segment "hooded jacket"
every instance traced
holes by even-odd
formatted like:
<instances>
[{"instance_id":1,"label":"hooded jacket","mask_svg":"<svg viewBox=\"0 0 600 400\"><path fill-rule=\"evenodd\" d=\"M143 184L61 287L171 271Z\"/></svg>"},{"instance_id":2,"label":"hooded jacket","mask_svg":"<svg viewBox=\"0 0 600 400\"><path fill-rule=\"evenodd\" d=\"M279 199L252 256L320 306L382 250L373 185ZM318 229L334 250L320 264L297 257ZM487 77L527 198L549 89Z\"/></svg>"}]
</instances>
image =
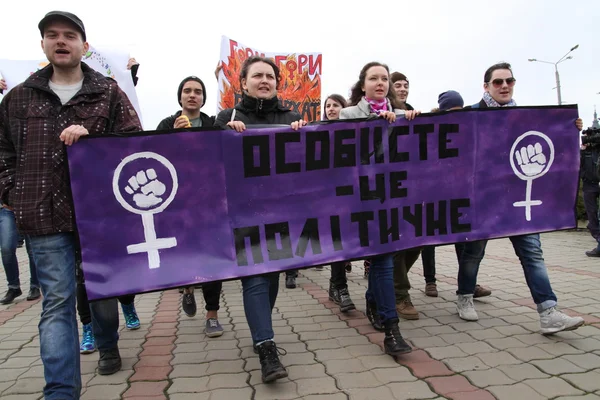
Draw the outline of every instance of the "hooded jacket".
<instances>
[{"instance_id":1,"label":"hooded jacket","mask_svg":"<svg viewBox=\"0 0 600 400\"><path fill-rule=\"evenodd\" d=\"M233 120L242 122L247 125L276 125L274 124L288 125L295 121L302 119L300 114L287 108L282 105L277 97L269 99L258 99L250 96L244 93L241 102L237 104L234 108L227 109L220 112L216 119L215 126L225 129L228 128L226 123L230 122L235 109L235 115Z\"/></svg>"}]
</instances>

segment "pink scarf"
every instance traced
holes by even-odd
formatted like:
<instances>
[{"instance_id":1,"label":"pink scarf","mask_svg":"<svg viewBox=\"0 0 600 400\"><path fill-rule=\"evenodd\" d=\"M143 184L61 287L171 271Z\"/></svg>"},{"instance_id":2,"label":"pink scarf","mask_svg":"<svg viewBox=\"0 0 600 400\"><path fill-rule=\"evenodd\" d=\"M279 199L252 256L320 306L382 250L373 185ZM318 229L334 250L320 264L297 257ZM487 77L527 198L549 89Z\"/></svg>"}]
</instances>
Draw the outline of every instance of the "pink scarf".
<instances>
[{"instance_id":1,"label":"pink scarf","mask_svg":"<svg viewBox=\"0 0 600 400\"><path fill-rule=\"evenodd\" d=\"M374 100L370 99L365 96L364 99L369 103L370 107L370 111L375 114L378 115L382 112L391 110L391 107L387 98L385 98L381 100Z\"/></svg>"}]
</instances>

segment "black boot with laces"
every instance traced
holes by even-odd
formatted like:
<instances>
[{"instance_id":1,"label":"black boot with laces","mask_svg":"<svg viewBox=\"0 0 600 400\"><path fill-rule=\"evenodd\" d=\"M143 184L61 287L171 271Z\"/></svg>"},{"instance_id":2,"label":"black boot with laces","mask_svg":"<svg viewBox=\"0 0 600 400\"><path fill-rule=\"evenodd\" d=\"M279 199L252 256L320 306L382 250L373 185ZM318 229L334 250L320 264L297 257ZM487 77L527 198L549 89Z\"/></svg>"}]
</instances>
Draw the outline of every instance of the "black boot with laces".
<instances>
[{"instance_id":1,"label":"black boot with laces","mask_svg":"<svg viewBox=\"0 0 600 400\"><path fill-rule=\"evenodd\" d=\"M384 347L385 353L393 356L397 356L403 354L409 353L413 350L406 342L403 338L400 332L399 325L399 321L396 317L396 319L387 320L384 324L385 330Z\"/></svg>"},{"instance_id":2,"label":"black boot with laces","mask_svg":"<svg viewBox=\"0 0 600 400\"><path fill-rule=\"evenodd\" d=\"M288 376L288 373L279 360L278 349L274 341L269 340L257 346L256 347L259 355L260 365L261 363L262 380L265 384Z\"/></svg>"}]
</instances>

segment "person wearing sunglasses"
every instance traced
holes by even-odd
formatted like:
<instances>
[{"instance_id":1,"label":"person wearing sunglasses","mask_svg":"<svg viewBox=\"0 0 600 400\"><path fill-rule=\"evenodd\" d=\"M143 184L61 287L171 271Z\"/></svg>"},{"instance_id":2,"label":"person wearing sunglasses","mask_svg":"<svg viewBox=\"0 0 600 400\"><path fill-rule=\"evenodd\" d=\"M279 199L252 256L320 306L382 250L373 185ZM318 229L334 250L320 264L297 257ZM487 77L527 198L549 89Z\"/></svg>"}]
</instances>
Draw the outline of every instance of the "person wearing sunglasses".
<instances>
[{"instance_id":1,"label":"person wearing sunglasses","mask_svg":"<svg viewBox=\"0 0 600 400\"><path fill-rule=\"evenodd\" d=\"M525 275L526 281L540 316L541 334L548 335L564 331L574 330L583 325L585 321L580 317L571 317L557 310L557 298L552 289L543 257L540 239L540 235L536 233L509 237L515 252L519 258ZM457 310L460 318L470 321L477 321L478 317L473 304L473 296L480 264L484 256L487 240L463 243L459 261ZM484 75L484 93L481 101L469 108L511 107L517 105L513 97L513 92L516 81L510 64L502 62L488 68ZM581 119L576 119L575 124L581 131L582 123Z\"/></svg>"}]
</instances>

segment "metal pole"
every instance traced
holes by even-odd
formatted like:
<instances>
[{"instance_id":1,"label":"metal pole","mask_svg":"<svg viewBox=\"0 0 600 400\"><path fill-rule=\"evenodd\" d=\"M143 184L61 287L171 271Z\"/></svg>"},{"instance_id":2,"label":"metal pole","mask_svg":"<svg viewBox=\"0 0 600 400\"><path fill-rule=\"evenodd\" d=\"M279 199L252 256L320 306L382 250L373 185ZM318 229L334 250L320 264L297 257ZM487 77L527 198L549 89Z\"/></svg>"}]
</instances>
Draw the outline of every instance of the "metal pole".
<instances>
[{"instance_id":1,"label":"metal pole","mask_svg":"<svg viewBox=\"0 0 600 400\"><path fill-rule=\"evenodd\" d=\"M557 64L555 64L555 74L557 90L558 101L558 105L561 105L562 103L561 94L561 90L559 74L557 66Z\"/></svg>"}]
</instances>

